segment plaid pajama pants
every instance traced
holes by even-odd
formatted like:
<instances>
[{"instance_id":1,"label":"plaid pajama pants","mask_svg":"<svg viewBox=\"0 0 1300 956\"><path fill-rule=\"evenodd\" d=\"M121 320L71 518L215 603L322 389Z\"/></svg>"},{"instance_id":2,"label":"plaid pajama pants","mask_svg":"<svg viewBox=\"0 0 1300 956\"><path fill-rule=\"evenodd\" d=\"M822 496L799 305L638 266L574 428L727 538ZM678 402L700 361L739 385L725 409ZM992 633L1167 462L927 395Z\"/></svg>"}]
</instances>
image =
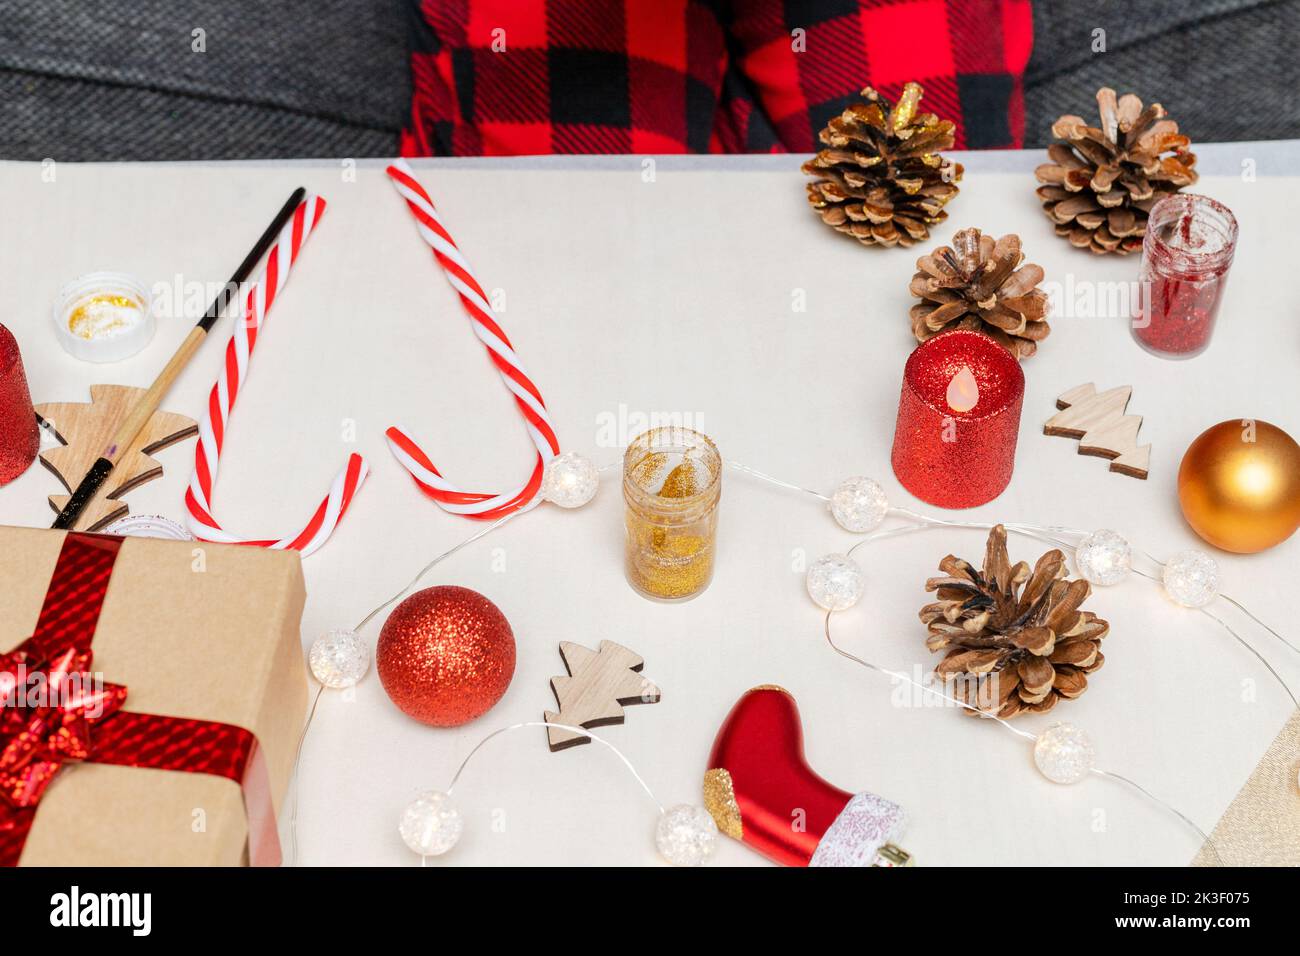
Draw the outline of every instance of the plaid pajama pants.
<instances>
[{"instance_id":1,"label":"plaid pajama pants","mask_svg":"<svg viewBox=\"0 0 1300 956\"><path fill-rule=\"evenodd\" d=\"M818 132L869 84L893 99L910 79L925 87L924 108L956 123L956 148L1009 148L1022 144L1024 121L1022 80L1032 43L1030 0L411 0L413 112L402 139L402 155L492 155L570 153L812 152Z\"/></svg>"}]
</instances>

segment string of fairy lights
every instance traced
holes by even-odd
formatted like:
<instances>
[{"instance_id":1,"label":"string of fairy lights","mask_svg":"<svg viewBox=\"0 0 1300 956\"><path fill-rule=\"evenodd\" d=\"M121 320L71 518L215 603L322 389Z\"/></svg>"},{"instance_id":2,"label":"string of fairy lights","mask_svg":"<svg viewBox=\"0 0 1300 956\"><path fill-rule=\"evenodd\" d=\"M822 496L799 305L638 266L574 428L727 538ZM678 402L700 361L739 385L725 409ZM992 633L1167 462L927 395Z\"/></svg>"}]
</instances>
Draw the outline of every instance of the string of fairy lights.
<instances>
[{"instance_id":1,"label":"string of fairy lights","mask_svg":"<svg viewBox=\"0 0 1300 956\"><path fill-rule=\"evenodd\" d=\"M794 484L734 461L725 466L764 483L817 500L843 529L863 537L845 552L826 554L809 565L804 581L811 600L824 611L823 635L835 653L859 665L968 710L979 709L940 688L851 653L834 640L831 617L856 605L866 592L866 575L854 554L869 544L933 529L992 531L995 524L939 518L892 505L879 483L864 476L849 477L828 494ZM1135 548L1119 534L1106 528L1093 531L1005 522L1005 530L1069 551L1079 575L1091 585L1110 588L1134 574L1158 584L1173 603L1202 612L1256 658L1295 703L1295 694L1266 657L1211 608L1216 598L1231 604L1288 649L1300 654L1300 648L1250 612L1242 603L1220 592L1217 562L1204 551L1183 551L1162 562ZM617 461L598 467L583 455L567 452L549 461L538 498L522 509L499 518L430 560L403 588L363 616L354 628L329 631L314 642L308 659L320 686L312 707L313 716L323 690L353 687L364 677L370 666L370 648L359 633L381 612L415 588L431 570L456 553L544 502L568 509L582 508L596 496L601 474L617 467ZM1097 766L1095 746L1086 732L1070 723L1058 722L1036 735L982 709L993 724L1032 744L1034 763L1043 776L1056 784L1073 785L1091 776L1116 781L1188 825L1218 859L1213 841L1192 819L1130 777ZM469 751L446 789L421 792L401 813L398 829L407 845L424 859L446 853L456 845L465 824L450 797L454 785L489 740L513 730L549 725L543 720L506 725L488 734ZM595 740L615 753L660 811L654 839L661 855L673 864L700 864L712 851L718 830L705 808L687 803L665 809L631 761L611 743L585 729L556 725ZM296 786L290 823L296 853L297 799ZM1156 572L1135 568L1134 553L1151 562ZM311 723L310 716L299 745L297 768Z\"/></svg>"}]
</instances>

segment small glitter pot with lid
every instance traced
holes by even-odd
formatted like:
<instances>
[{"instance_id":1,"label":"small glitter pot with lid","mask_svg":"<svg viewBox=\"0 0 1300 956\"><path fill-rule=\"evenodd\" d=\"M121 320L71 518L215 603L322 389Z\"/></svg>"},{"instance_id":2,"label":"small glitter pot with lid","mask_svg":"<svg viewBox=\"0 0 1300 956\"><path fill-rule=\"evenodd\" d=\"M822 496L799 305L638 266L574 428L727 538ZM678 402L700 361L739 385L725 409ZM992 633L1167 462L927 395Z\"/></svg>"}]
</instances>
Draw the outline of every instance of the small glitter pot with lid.
<instances>
[{"instance_id":1,"label":"small glitter pot with lid","mask_svg":"<svg viewBox=\"0 0 1300 956\"><path fill-rule=\"evenodd\" d=\"M112 272L96 272L83 275L64 286L52 311L57 336L63 348L70 354L83 361L105 363L121 361L142 351L153 338L156 326L150 294L140 281L127 274Z\"/></svg>"},{"instance_id":2,"label":"small glitter pot with lid","mask_svg":"<svg viewBox=\"0 0 1300 956\"><path fill-rule=\"evenodd\" d=\"M1190 358L1203 352L1210 343L1238 236L1238 225L1230 209L1205 196L1182 193L1164 197L1151 209L1144 239L1137 312L1131 325L1135 340L1148 351L1165 358Z\"/></svg>"},{"instance_id":3,"label":"small glitter pot with lid","mask_svg":"<svg viewBox=\"0 0 1300 956\"><path fill-rule=\"evenodd\" d=\"M626 576L634 589L650 599L672 602L689 600L706 589L713 576L723 459L709 437L686 428L672 426L652 429L635 438L625 451L623 469L626 538L625 547Z\"/></svg>"}]
</instances>

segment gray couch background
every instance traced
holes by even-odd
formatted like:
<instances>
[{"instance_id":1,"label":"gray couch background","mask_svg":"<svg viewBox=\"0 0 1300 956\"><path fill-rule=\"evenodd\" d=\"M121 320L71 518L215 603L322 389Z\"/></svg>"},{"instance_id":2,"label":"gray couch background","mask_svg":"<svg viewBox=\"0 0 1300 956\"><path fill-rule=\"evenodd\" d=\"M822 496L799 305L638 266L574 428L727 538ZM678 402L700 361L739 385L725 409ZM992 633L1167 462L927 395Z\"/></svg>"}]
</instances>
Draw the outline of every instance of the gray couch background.
<instances>
[{"instance_id":1,"label":"gray couch background","mask_svg":"<svg viewBox=\"0 0 1300 956\"><path fill-rule=\"evenodd\" d=\"M0 159L116 160L281 157L394 156L409 97L405 0L0 0ZM206 52L193 52L192 30L202 29Z\"/></svg>"},{"instance_id":2,"label":"gray couch background","mask_svg":"<svg viewBox=\"0 0 1300 956\"><path fill-rule=\"evenodd\" d=\"M1145 102L1160 102L1194 142L1300 138L1300 0L1033 0L1035 46L1026 75L1026 145L1043 145L1051 140L1050 125L1063 112L1096 119L1095 91L1103 85L1139 95ZM1107 53L1092 53L1092 30L1105 29Z\"/></svg>"},{"instance_id":3,"label":"gray couch background","mask_svg":"<svg viewBox=\"0 0 1300 956\"><path fill-rule=\"evenodd\" d=\"M0 0L0 159L112 160L386 156L395 154L409 99L406 20L416 0ZM1035 47L1026 77L1026 145L1042 145L1056 116L1070 112L1092 117L1097 87L1108 85L1162 102L1193 141L1300 138L1300 0L1034 0ZM1093 30L1106 30L1106 53L1093 53ZM204 52L195 52L194 30L201 30Z\"/></svg>"}]
</instances>

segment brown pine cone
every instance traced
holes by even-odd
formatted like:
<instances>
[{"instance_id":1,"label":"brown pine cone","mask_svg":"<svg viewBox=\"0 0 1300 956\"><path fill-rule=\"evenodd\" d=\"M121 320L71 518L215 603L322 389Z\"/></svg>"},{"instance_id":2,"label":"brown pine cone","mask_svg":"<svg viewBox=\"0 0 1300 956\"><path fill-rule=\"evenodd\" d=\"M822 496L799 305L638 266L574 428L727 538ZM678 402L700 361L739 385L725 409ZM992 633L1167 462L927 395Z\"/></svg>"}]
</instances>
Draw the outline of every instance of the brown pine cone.
<instances>
[{"instance_id":1,"label":"brown pine cone","mask_svg":"<svg viewBox=\"0 0 1300 956\"><path fill-rule=\"evenodd\" d=\"M1079 607L1091 592L1086 580L1068 581L1063 552L1054 549L1041 556L1031 574L1027 562L1009 563L1004 526L998 525L989 534L982 572L950 554L938 566L945 576L927 580L926 591L936 591L939 601L926 605L919 614L929 631L927 646L932 652L947 651L934 670L951 684L954 695L977 709L964 712L1007 719L1027 712L1040 713L1050 710L1060 698L1075 698L1087 690L1087 676L1105 662L1099 646L1110 625Z\"/></svg>"},{"instance_id":2,"label":"brown pine cone","mask_svg":"<svg viewBox=\"0 0 1300 956\"><path fill-rule=\"evenodd\" d=\"M1046 317L1049 305L1047 294L1037 287L1045 273L1037 264L1025 263L1018 235L1011 234L995 240L972 227L958 232L953 239L953 248L942 246L917 260L918 271L912 278L909 291L924 300L911 308L912 329L917 340L922 342L949 328L973 329L990 335L1020 360L1034 354L1038 343L1051 333Z\"/></svg>"},{"instance_id":3,"label":"brown pine cone","mask_svg":"<svg viewBox=\"0 0 1300 956\"><path fill-rule=\"evenodd\" d=\"M1101 128L1089 127L1080 116L1062 115L1052 127L1052 134L1062 141L1047 147L1052 162L1038 166L1035 177L1044 184L1036 190L1057 234L1068 238L1073 245L1099 253L1140 251L1150 209L1160 199L1198 181L1189 141L1159 103L1144 108L1141 99L1130 93L1116 99L1115 90L1103 88L1097 92Z\"/></svg>"},{"instance_id":4,"label":"brown pine cone","mask_svg":"<svg viewBox=\"0 0 1300 956\"><path fill-rule=\"evenodd\" d=\"M916 110L923 93L920 84L908 83L896 105L892 105L870 86L861 92L867 102L852 105L820 132L819 140L827 146L802 165L803 172L820 178L807 185L809 202L827 224L866 245L909 246L928 237L929 226L947 218L941 207L957 194L963 166L944 159L939 153L954 146L954 123Z\"/></svg>"}]
</instances>

